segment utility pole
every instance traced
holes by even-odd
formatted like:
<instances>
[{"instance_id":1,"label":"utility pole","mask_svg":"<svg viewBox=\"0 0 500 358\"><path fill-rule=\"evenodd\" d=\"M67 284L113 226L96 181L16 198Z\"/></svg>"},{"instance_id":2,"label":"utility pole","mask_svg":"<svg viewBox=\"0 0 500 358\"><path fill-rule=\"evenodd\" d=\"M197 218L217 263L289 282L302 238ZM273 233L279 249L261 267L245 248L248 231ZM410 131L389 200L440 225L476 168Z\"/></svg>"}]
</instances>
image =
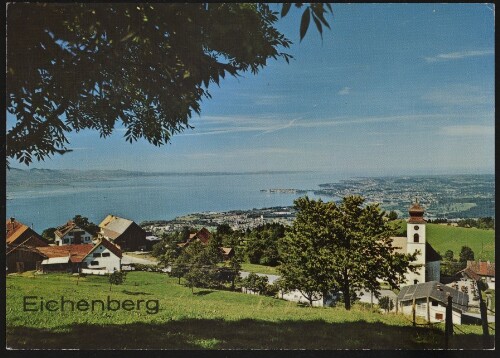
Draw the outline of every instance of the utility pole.
<instances>
[{"instance_id":1,"label":"utility pole","mask_svg":"<svg viewBox=\"0 0 500 358\"><path fill-rule=\"evenodd\" d=\"M449 349L449 339L453 334L453 323L452 318L453 320L452 307L452 296L448 294L447 307L446 305L445 326L445 349Z\"/></svg>"},{"instance_id":2,"label":"utility pole","mask_svg":"<svg viewBox=\"0 0 500 358\"><path fill-rule=\"evenodd\" d=\"M483 348L490 348L490 342L488 325L487 316L487 308L485 303L482 297L482 289L484 288L483 284L484 284L480 278L476 283L478 289L481 319L483 334Z\"/></svg>"}]
</instances>

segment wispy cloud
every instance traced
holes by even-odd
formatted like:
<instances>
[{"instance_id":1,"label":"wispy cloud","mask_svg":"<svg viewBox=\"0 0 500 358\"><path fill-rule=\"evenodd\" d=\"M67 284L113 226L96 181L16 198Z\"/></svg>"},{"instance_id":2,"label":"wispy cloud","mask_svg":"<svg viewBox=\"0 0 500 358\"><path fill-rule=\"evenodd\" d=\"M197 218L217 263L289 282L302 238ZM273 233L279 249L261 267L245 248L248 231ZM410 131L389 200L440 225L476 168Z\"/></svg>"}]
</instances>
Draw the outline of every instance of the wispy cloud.
<instances>
[{"instance_id":1,"label":"wispy cloud","mask_svg":"<svg viewBox=\"0 0 500 358\"><path fill-rule=\"evenodd\" d=\"M350 94L351 90L351 88L346 86L347 87L344 87L336 93L339 95L343 95L342 96Z\"/></svg>"},{"instance_id":2,"label":"wispy cloud","mask_svg":"<svg viewBox=\"0 0 500 358\"><path fill-rule=\"evenodd\" d=\"M458 84L460 85L447 86L449 87L429 91L421 97L425 101L440 105L449 106L458 106L462 107L467 106L484 105L491 104L493 109L494 97L494 93L487 89L477 86L473 86L465 84Z\"/></svg>"},{"instance_id":3,"label":"wispy cloud","mask_svg":"<svg viewBox=\"0 0 500 358\"><path fill-rule=\"evenodd\" d=\"M477 136L494 136L494 126L480 125L457 125L453 126L448 126L441 128L441 134L448 136L463 137L468 136L468 137L472 136L476 137Z\"/></svg>"},{"instance_id":4,"label":"wispy cloud","mask_svg":"<svg viewBox=\"0 0 500 358\"><path fill-rule=\"evenodd\" d=\"M256 135L262 135L274 133L283 130L291 128L324 128L338 126L358 125L380 123L416 121L441 120L447 121L451 120L468 118L472 116L475 118L481 114L475 113L471 115L464 113L455 114L451 113L432 113L430 114L404 114L384 116L338 117L318 119L310 118L306 119L302 116L292 119L284 118L276 116L264 117L236 116L220 117L206 117L208 125L201 125L203 119L199 122L200 126L191 131L186 131L176 135L177 137L190 136L220 135L245 132L256 132Z\"/></svg>"},{"instance_id":5,"label":"wispy cloud","mask_svg":"<svg viewBox=\"0 0 500 358\"><path fill-rule=\"evenodd\" d=\"M425 61L429 63L446 61L457 60L466 58L470 57L474 57L485 56L494 54L494 50L468 50L466 51L462 51L446 53L442 53L435 56L429 57L424 57Z\"/></svg>"}]
</instances>

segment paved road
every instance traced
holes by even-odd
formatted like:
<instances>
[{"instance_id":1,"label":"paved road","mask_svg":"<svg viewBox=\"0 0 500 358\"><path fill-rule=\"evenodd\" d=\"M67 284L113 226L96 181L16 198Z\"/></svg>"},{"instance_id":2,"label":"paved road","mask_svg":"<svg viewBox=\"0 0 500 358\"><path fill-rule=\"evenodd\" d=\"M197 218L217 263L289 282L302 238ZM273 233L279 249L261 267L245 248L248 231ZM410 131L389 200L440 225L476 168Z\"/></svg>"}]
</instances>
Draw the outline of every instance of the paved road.
<instances>
[{"instance_id":1,"label":"paved road","mask_svg":"<svg viewBox=\"0 0 500 358\"><path fill-rule=\"evenodd\" d=\"M280 276L268 274L255 273L259 276L267 276L268 278L268 282L271 284L275 282ZM240 277L242 278L246 278L250 273L251 272L241 271L240 272Z\"/></svg>"},{"instance_id":2,"label":"paved road","mask_svg":"<svg viewBox=\"0 0 500 358\"><path fill-rule=\"evenodd\" d=\"M128 265L133 263L136 264L155 265L157 265L157 262L143 258L139 258L128 255L124 253L122 257L122 265Z\"/></svg>"}]
</instances>

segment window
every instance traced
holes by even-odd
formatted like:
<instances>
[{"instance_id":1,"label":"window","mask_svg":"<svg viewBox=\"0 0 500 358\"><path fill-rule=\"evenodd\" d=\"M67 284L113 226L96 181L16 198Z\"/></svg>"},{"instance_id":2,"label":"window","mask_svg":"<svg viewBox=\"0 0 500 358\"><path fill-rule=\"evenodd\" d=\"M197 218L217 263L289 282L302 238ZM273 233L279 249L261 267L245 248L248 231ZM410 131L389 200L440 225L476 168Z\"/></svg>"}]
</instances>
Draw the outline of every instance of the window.
<instances>
[{"instance_id":1,"label":"window","mask_svg":"<svg viewBox=\"0 0 500 358\"><path fill-rule=\"evenodd\" d=\"M69 238L66 238L62 241L66 244L69 243Z\"/></svg>"},{"instance_id":2,"label":"window","mask_svg":"<svg viewBox=\"0 0 500 358\"><path fill-rule=\"evenodd\" d=\"M93 253L93 257L101 257L101 253Z\"/></svg>"},{"instance_id":3,"label":"window","mask_svg":"<svg viewBox=\"0 0 500 358\"><path fill-rule=\"evenodd\" d=\"M435 316L435 318L439 320L443 320L443 313L436 313Z\"/></svg>"},{"instance_id":4,"label":"window","mask_svg":"<svg viewBox=\"0 0 500 358\"><path fill-rule=\"evenodd\" d=\"M436 301L432 301L432 306L438 306L438 302Z\"/></svg>"},{"instance_id":5,"label":"window","mask_svg":"<svg viewBox=\"0 0 500 358\"><path fill-rule=\"evenodd\" d=\"M415 233L413 239L414 237L414 242L417 243L419 242L419 234Z\"/></svg>"},{"instance_id":6,"label":"window","mask_svg":"<svg viewBox=\"0 0 500 358\"><path fill-rule=\"evenodd\" d=\"M414 231L415 229L417 231L419 228L418 224L417 226L416 224L414 227Z\"/></svg>"},{"instance_id":7,"label":"window","mask_svg":"<svg viewBox=\"0 0 500 358\"><path fill-rule=\"evenodd\" d=\"M100 264L99 263L98 261L91 261L90 265L92 266L96 266Z\"/></svg>"},{"instance_id":8,"label":"window","mask_svg":"<svg viewBox=\"0 0 500 358\"><path fill-rule=\"evenodd\" d=\"M102 253L102 257L110 257L110 253L108 252L104 252L106 253Z\"/></svg>"},{"instance_id":9,"label":"window","mask_svg":"<svg viewBox=\"0 0 500 358\"><path fill-rule=\"evenodd\" d=\"M414 281L414 284L418 284L418 280L416 278Z\"/></svg>"}]
</instances>

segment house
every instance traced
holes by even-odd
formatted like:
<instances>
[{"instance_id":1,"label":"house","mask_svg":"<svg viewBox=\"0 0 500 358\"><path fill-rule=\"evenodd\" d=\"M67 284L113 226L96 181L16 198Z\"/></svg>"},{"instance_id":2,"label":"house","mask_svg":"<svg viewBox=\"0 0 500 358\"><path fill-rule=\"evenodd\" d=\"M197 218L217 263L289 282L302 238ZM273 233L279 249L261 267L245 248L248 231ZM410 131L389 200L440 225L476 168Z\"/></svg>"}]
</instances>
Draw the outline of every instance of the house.
<instances>
[{"instance_id":1,"label":"house","mask_svg":"<svg viewBox=\"0 0 500 358\"><path fill-rule=\"evenodd\" d=\"M441 257L426 240L426 221L423 219L424 211L417 201L409 209L410 217L407 222L407 237L392 237L392 246L395 247L395 252L406 254L411 254L418 250L420 252L417 256L417 260L411 263L418 268L415 273L408 270L404 281L399 286L409 285L432 281L440 281L440 265Z\"/></svg>"},{"instance_id":2,"label":"house","mask_svg":"<svg viewBox=\"0 0 500 358\"><path fill-rule=\"evenodd\" d=\"M99 239L104 238L110 241L119 247L123 251L131 251L146 250L149 244L146 238L146 232L138 225L133 221L112 215L109 215L98 225L101 231L97 234Z\"/></svg>"},{"instance_id":3,"label":"house","mask_svg":"<svg viewBox=\"0 0 500 358\"><path fill-rule=\"evenodd\" d=\"M10 218L6 223L6 244L12 246L24 245L25 246L36 247L49 246L45 239L28 226L19 222L14 219L16 218Z\"/></svg>"},{"instance_id":4,"label":"house","mask_svg":"<svg viewBox=\"0 0 500 358\"><path fill-rule=\"evenodd\" d=\"M466 268L458 272L462 274L462 275L475 281L482 280L487 283L489 289L495 289L495 263L491 263L490 261L472 261L468 260Z\"/></svg>"},{"instance_id":5,"label":"house","mask_svg":"<svg viewBox=\"0 0 500 358\"><path fill-rule=\"evenodd\" d=\"M212 235L209 230L204 227L195 233L191 233L185 243L179 244L180 247L186 246L190 243L196 241L198 241L205 245L206 243L207 245L209 241L212 236Z\"/></svg>"},{"instance_id":6,"label":"house","mask_svg":"<svg viewBox=\"0 0 500 358\"><path fill-rule=\"evenodd\" d=\"M36 270L40 270L42 261L47 258L47 257L34 247L23 245L7 245L6 250L6 267L7 273L21 273L27 271Z\"/></svg>"},{"instance_id":7,"label":"house","mask_svg":"<svg viewBox=\"0 0 500 358\"><path fill-rule=\"evenodd\" d=\"M212 235L209 230L204 227L195 233L191 233L186 241L177 245L182 248L187 247L190 243L198 241L203 245L207 245L211 239ZM219 247L220 250L224 259L227 260L233 257L235 253L233 248L223 247Z\"/></svg>"},{"instance_id":8,"label":"house","mask_svg":"<svg viewBox=\"0 0 500 358\"><path fill-rule=\"evenodd\" d=\"M67 223L57 228L55 232L55 243L59 246L73 244L91 244L92 235L78 226L72 221L68 221Z\"/></svg>"},{"instance_id":9,"label":"house","mask_svg":"<svg viewBox=\"0 0 500 358\"><path fill-rule=\"evenodd\" d=\"M59 246L52 246L39 248L39 251L47 257L41 263L43 273L54 272L70 272L75 273L79 272L91 274L97 274L110 273L114 271L120 271L122 252L117 246L105 239L99 239L96 245L88 244L71 244Z\"/></svg>"},{"instance_id":10,"label":"house","mask_svg":"<svg viewBox=\"0 0 500 358\"><path fill-rule=\"evenodd\" d=\"M100 239L96 244L83 259L81 265L81 273L110 273L121 270L121 264L122 252L116 245L105 239Z\"/></svg>"},{"instance_id":11,"label":"house","mask_svg":"<svg viewBox=\"0 0 500 358\"><path fill-rule=\"evenodd\" d=\"M411 316L414 304L415 306L415 316L422 317L431 323L444 321L446 316L446 308L448 300L448 296L452 296L452 320L454 324L462 324L462 314L467 311L469 299L468 294L444 285L436 281L430 281L413 285L409 285L402 287L397 297L396 307L398 311Z\"/></svg>"},{"instance_id":12,"label":"house","mask_svg":"<svg viewBox=\"0 0 500 358\"><path fill-rule=\"evenodd\" d=\"M82 265L83 260L94 247L92 244L68 244L70 245L41 247L37 249L48 258L43 260L41 264L43 273L54 272L72 272L74 273L79 272Z\"/></svg>"}]
</instances>

